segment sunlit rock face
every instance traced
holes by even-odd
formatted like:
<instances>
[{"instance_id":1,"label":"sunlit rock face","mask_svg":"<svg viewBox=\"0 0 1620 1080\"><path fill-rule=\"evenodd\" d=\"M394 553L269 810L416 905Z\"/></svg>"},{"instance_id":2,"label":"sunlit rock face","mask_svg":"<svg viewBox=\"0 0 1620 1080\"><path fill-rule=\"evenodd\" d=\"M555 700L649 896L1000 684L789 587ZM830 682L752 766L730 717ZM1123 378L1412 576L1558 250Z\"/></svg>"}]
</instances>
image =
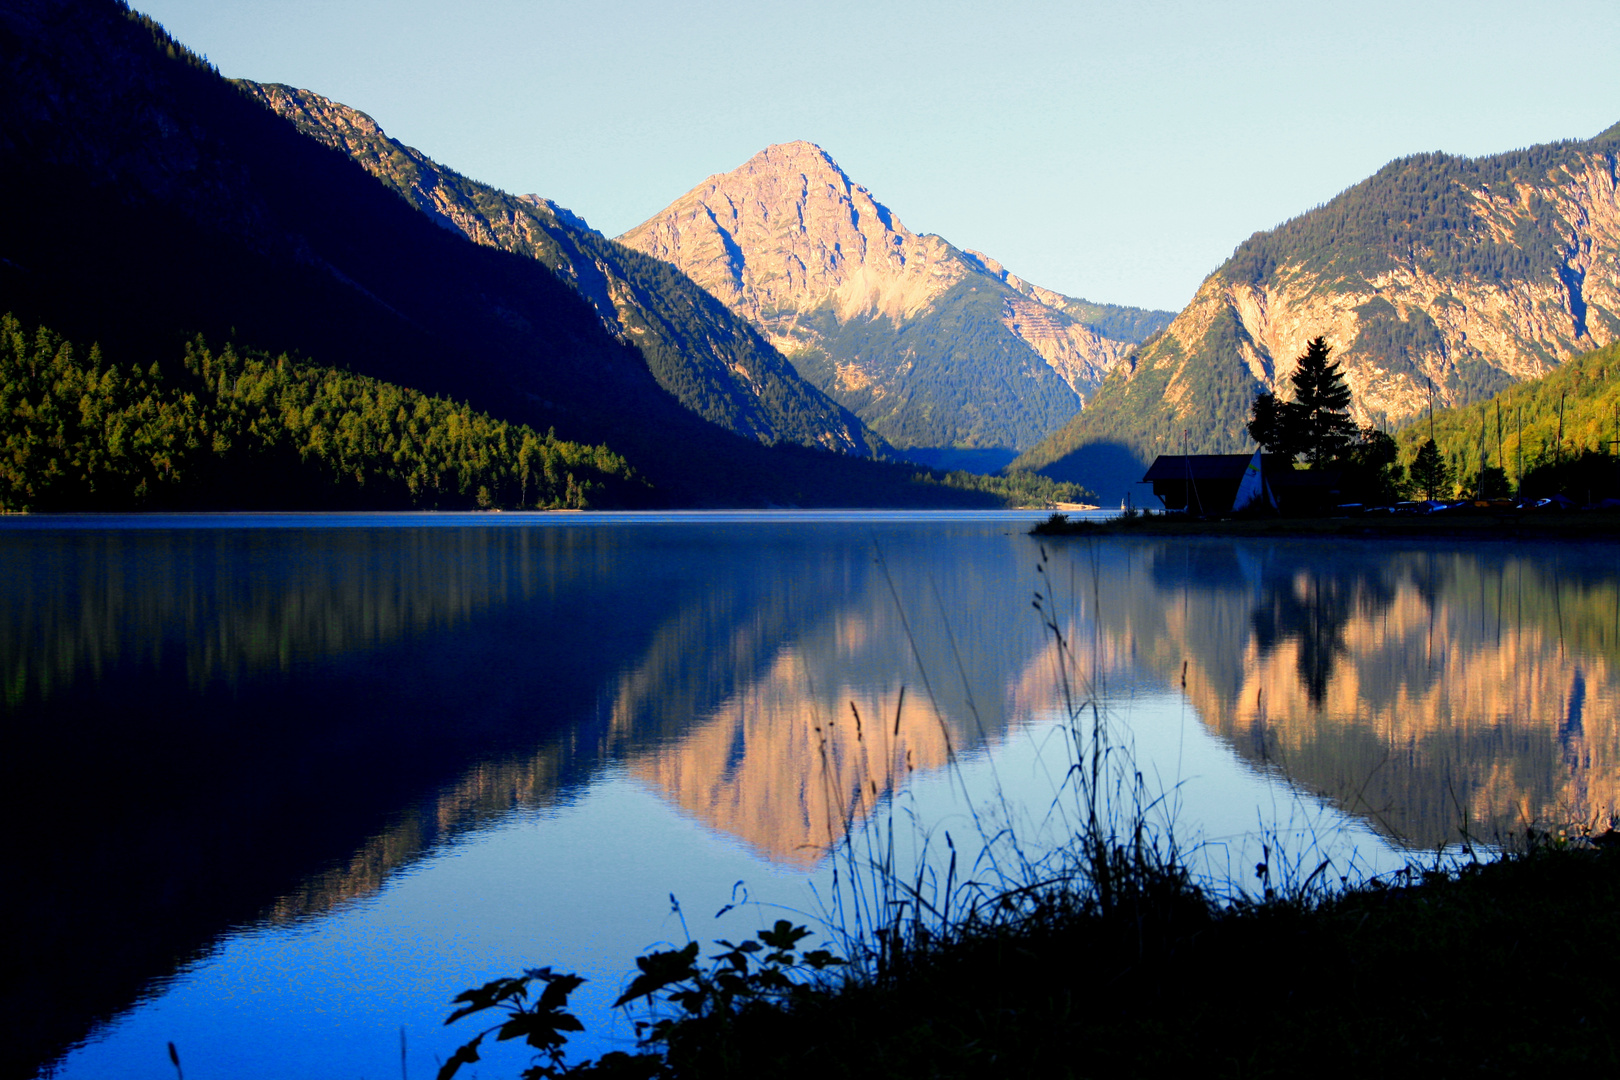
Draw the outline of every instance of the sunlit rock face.
<instances>
[{"instance_id":1,"label":"sunlit rock face","mask_svg":"<svg viewBox=\"0 0 1620 1080\"><path fill-rule=\"evenodd\" d=\"M873 695L871 687L824 684L817 693L816 677L837 678L834 671L816 671L794 652L784 651L765 674L722 704L677 745L640 757L632 765L632 774L661 790L679 808L713 828L737 837L774 862L808 867L819 862L858 823L917 771L935 769L947 762L950 727L923 696L901 701L898 685L892 696Z\"/></svg>"},{"instance_id":2,"label":"sunlit rock face","mask_svg":"<svg viewBox=\"0 0 1620 1080\"><path fill-rule=\"evenodd\" d=\"M632 246L684 268L726 304L760 322L767 314L788 313L829 302L842 319L879 314L895 322L918 314L970 271L955 249L938 237L913 234L864 187L853 182L819 146L800 141L768 147L731 173L713 176L622 238ZM771 327L780 347L795 344L785 328Z\"/></svg>"},{"instance_id":3,"label":"sunlit rock face","mask_svg":"<svg viewBox=\"0 0 1620 1080\"><path fill-rule=\"evenodd\" d=\"M679 267L736 312L756 324L814 382L897 445L1025 446L1073 414L1130 345L1167 321L1169 315L1088 303L1026 283L989 256L956 248L938 236L914 233L813 143L800 141L770 146L733 171L709 177L657 215L622 236L620 241ZM1133 331L1109 330L1101 324L1124 313L1148 319Z\"/></svg>"},{"instance_id":4,"label":"sunlit rock face","mask_svg":"<svg viewBox=\"0 0 1620 1080\"><path fill-rule=\"evenodd\" d=\"M692 605L666 622L638 663L625 670L612 697L612 739L628 759L630 772L688 815L781 864L812 867L911 779L999 743L1011 727L1054 702L1057 670L1043 646L1045 639L1010 591L1015 587L959 567L955 581L945 578L942 564L896 562L888 579L866 567L839 592L813 582L800 589L785 583L745 605L736 596L716 596ZM969 598L987 591L1005 600L976 608ZM824 605L815 619L806 619L818 596Z\"/></svg>"}]
</instances>

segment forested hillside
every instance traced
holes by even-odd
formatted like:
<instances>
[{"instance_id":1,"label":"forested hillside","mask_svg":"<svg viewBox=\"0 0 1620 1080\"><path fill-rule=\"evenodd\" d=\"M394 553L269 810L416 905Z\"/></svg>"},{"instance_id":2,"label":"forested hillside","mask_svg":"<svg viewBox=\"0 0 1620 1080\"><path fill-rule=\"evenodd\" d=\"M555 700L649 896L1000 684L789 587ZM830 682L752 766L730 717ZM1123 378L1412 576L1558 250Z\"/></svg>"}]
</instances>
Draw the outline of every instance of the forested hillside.
<instances>
[{"instance_id":1,"label":"forested hillside","mask_svg":"<svg viewBox=\"0 0 1620 1080\"><path fill-rule=\"evenodd\" d=\"M1122 476L1164 451L1227 452L1244 449L1248 403L1263 390L1281 390L1307 339L1324 334L1344 365L1358 421L1393 428L1435 403L1442 408L1482 400L1518 381L1546 374L1568 359L1620 339L1620 124L1590 140L1560 142L1476 159L1428 153L1398 160L1326 204L1241 244L1169 328L1137 349L1101 385L1086 411L1014 463L1058 477L1099 481L1098 465L1113 460Z\"/></svg>"},{"instance_id":2,"label":"forested hillside","mask_svg":"<svg viewBox=\"0 0 1620 1080\"><path fill-rule=\"evenodd\" d=\"M388 136L370 116L306 90L239 79L237 85L295 124L301 132L342 151L428 216L480 244L535 258L570 282L592 304L610 332L639 351L659 384L695 414L735 432L768 444L784 440L848 453L869 454L883 445L855 417L805 381L755 329L671 265L601 236L573 214L538 196L514 196L458 174Z\"/></svg>"},{"instance_id":3,"label":"forested hillside","mask_svg":"<svg viewBox=\"0 0 1620 1080\"><path fill-rule=\"evenodd\" d=\"M280 356L243 354L229 344L216 353L199 337L167 364L121 365L96 346L81 348L43 327L30 332L9 314L0 317L0 511L275 509L610 509L658 504L660 495L610 448L572 443L479 413L462 404L340 370ZM886 483L888 503L906 505L1039 505L1087 501L1088 490L1039 476L991 477L962 472L945 473L893 463L872 466ZM802 452L777 459L786 477L807 471Z\"/></svg>"},{"instance_id":4,"label":"forested hillside","mask_svg":"<svg viewBox=\"0 0 1620 1080\"><path fill-rule=\"evenodd\" d=\"M1620 342L1571 360L1547 376L1517 385L1488 400L1461 408L1436 410L1431 423L1427 416L1414 420L1395 435L1404 463L1416 457L1420 445L1432 437L1458 489L1476 492L1482 465L1487 471L1487 489L1491 488L1490 470L1498 470L1500 489L1486 494L1505 494L1523 487L1527 494L1545 495L1561 490L1583 503L1588 493L1603 493L1620 487L1620 346Z\"/></svg>"},{"instance_id":5,"label":"forested hillside","mask_svg":"<svg viewBox=\"0 0 1620 1080\"><path fill-rule=\"evenodd\" d=\"M29 333L9 314L0 317L0 510L295 509L533 509L632 506L648 502L651 490L611 449L573 444L475 412L463 405L351 373L281 357L244 356L228 345L215 353L199 338L170 365L121 365L94 346L83 350L43 327Z\"/></svg>"}]
</instances>

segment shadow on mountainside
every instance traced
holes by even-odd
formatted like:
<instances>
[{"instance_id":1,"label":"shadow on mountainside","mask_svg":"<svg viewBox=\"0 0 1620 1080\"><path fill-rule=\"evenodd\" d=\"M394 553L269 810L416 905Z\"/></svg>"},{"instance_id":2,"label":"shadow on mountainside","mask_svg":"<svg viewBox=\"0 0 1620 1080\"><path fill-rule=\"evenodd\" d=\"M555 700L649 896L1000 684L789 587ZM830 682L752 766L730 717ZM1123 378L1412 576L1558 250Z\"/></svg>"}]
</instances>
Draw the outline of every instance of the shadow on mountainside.
<instances>
[{"instance_id":1,"label":"shadow on mountainside","mask_svg":"<svg viewBox=\"0 0 1620 1080\"><path fill-rule=\"evenodd\" d=\"M948 472L959 470L985 474L993 474L1003 469L1018 456L1019 450L1005 447L971 448L942 446L938 447L912 447L898 452L898 456L907 461Z\"/></svg>"},{"instance_id":2,"label":"shadow on mountainside","mask_svg":"<svg viewBox=\"0 0 1620 1080\"><path fill-rule=\"evenodd\" d=\"M1150 463L1131 447L1119 442L1098 442L1081 446L1035 471L1056 480L1081 482L1097 493L1099 505L1118 506L1129 495L1137 506L1156 506L1151 495L1151 487L1140 483Z\"/></svg>"}]
</instances>

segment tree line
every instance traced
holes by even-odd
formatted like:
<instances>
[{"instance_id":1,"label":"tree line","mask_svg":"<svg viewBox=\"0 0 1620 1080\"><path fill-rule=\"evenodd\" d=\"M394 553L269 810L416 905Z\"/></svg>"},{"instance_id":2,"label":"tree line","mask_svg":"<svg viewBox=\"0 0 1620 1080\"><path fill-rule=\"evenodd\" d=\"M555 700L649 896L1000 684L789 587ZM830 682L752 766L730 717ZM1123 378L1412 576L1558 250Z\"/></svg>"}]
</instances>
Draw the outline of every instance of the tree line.
<instances>
[{"instance_id":1,"label":"tree line","mask_svg":"<svg viewBox=\"0 0 1620 1080\"><path fill-rule=\"evenodd\" d=\"M1538 194L1522 198L1524 188L1546 190L1563 186L1593 152L1613 152L1620 134L1613 128L1592 140L1556 142L1474 159L1430 152L1399 159L1322 205L1269 231L1256 233L1240 245L1222 269L1231 280L1258 283L1269 280L1279 266L1299 264L1309 271L1368 280L1408 260L1439 277L1465 274L1496 282L1546 279L1561 265L1566 242L1556 203ZM1500 235L1478 214L1481 195L1505 200L1512 208L1512 235Z\"/></svg>"},{"instance_id":2,"label":"tree line","mask_svg":"<svg viewBox=\"0 0 1620 1080\"><path fill-rule=\"evenodd\" d=\"M1441 410L1412 422L1395 435L1402 458L1427 471L1440 498L1462 493L1496 497L1518 494L1538 498L1560 493L1578 502L1620 495L1620 344L1613 344L1567 361L1545 376L1515 385L1492 398L1465 407Z\"/></svg>"},{"instance_id":3,"label":"tree line","mask_svg":"<svg viewBox=\"0 0 1620 1080\"><path fill-rule=\"evenodd\" d=\"M0 316L0 508L12 511L258 508L313 509L573 509L644 502L651 488L607 446L586 446L490 417L460 403L308 361L241 352L229 344L216 352L200 337L187 344L177 363L123 366L104 357L96 345L86 351L43 326L28 333L14 315Z\"/></svg>"},{"instance_id":4,"label":"tree line","mask_svg":"<svg viewBox=\"0 0 1620 1080\"><path fill-rule=\"evenodd\" d=\"M1515 386L1490 400L1459 409L1449 409L1412 422L1393 437L1369 425L1358 429L1349 416L1351 395L1323 337L1311 341L1292 374L1293 398L1286 401L1269 392L1258 395L1247 431L1268 452L1303 458L1312 468L1336 468L1342 473L1341 494L1346 501L1388 502L1403 498L1538 498L1560 494L1582 503L1620 495L1620 343L1575 358L1545 377Z\"/></svg>"}]
</instances>

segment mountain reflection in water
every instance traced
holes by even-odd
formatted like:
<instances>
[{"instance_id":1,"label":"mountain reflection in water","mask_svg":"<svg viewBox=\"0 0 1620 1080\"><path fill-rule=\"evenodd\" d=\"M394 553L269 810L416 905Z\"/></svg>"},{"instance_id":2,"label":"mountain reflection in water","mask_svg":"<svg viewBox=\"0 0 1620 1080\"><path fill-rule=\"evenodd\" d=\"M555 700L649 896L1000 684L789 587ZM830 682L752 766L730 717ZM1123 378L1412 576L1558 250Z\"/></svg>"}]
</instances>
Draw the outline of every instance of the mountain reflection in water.
<instances>
[{"instance_id":1,"label":"mountain reflection in water","mask_svg":"<svg viewBox=\"0 0 1620 1080\"><path fill-rule=\"evenodd\" d=\"M241 927L316 918L381 889L398 870L517 811L563 807L617 768L693 819L775 863L805 869L913 775L986 753L1063 707L1065 674L1128 725L1136 693L1183 692L1201 721L1259 769L1337 803L1400 843L1423 849L1455 840L1460 826L1486 841L1529 820L1585 818L1614 806L1620 754L1615 665L1620 635L1613 547L1080 539L1042 548L1016 522L907 521L622 524L588 520L333 529L0 530L0 660L10 752L1 766L11 819L39 823L20 839L13 918L36 931L13 943L4 1006L35 1039L10 1046L7 1071L28 1072ZM1073 648L1069 671L1028 602L1038 588Z\"/></svg>"}]
</instances>

